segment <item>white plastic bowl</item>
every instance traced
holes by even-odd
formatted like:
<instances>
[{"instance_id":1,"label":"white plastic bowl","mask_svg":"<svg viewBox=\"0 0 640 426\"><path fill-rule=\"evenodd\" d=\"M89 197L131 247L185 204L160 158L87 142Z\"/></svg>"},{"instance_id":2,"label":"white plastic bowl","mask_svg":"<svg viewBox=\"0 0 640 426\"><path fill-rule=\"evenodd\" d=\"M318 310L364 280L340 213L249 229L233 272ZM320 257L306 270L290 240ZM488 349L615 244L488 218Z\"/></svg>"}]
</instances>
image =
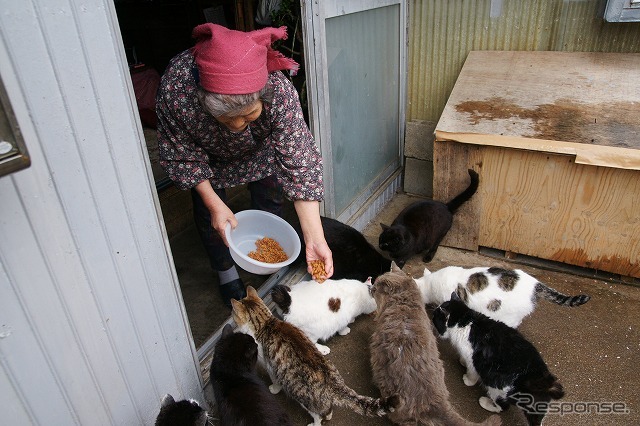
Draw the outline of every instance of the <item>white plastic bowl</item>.
<instances>
[{"instance_id":1,"label":"white plastic bowl","mask_svg":"<svg viewBox=\"0 0 640 426\"><path fill-rule=\"evenodd\" d=\"M225 229L225 235L228 242L231 255L236 264L248 272L261 275L273 274L283 267L289 265L299 256L301 245L299 237L291 225L277 215L259 210L245 210L235 214L238 224L236 228L232 230L229 222ZM276 263L267 263L254 260L248 256L249 252L256 250L256 241L265 237L269 237L277 241L288 256L287 261Z\"/></svg>"}]
</instances>

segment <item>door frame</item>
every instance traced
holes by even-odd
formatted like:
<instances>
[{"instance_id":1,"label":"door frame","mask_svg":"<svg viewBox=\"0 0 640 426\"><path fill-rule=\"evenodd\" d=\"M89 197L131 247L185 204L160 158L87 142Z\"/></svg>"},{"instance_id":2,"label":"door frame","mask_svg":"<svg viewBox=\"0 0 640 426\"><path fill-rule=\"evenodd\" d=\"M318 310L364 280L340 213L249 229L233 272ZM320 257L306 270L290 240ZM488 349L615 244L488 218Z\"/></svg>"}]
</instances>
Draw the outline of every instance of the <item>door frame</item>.
<instances>
[{"instance_id":1,"label":"door frame","mask_svg":"<svg viewBox=\"0 0 640 426\"><path fill-rule=\"evenodd\" d=\"M400 171L403 165L404 138L406 107L407 18L407 7L406 0L352 0L348 2L337 0L324 0L320 2L312 0L301 0L301 9L305 50L305 64L309 102L309 113L310 127L322 154L324 165L325 198L321 210L322 215L336 218L343 222L365 224L375 215L376 211L371 210L369 206L377 206L378 211L401 184L401 176ZM334 183L333 175L328 171L332 170L332 159L331 126L329 97L328 58L325 40L325 20L331 18L393 5L400 5L399 28L400 32L399 61L399 87L398 134L399 140L398 163L390 166L377 176L368 186L340 215L336 215Z\"/></svg>"}]
</instances>

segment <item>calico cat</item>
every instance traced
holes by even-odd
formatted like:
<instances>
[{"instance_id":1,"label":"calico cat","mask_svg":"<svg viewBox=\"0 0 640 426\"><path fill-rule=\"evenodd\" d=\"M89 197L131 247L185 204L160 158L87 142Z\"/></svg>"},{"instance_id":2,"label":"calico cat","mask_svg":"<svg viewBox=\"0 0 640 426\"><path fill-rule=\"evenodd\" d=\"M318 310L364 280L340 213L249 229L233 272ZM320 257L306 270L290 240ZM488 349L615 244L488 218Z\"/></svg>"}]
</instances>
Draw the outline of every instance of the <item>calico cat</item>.
<instances>
[{"instance_id":1,"label":"calico cat","mask_svg":"<svg viewBox=\"0 0 640 426\"><path fill-rule=\"evenodd\" d=\"M202 408L196 400L183 400L176 402L170 394L166 394L161 401L161 409L156 419L155 426L202 426L207 425L209 419L207 411Z\"/></svg>"},{"instance_id":2,"label":"calico cat","mask_svg":"<svg viewBox=\"0 0 640 426\"><path fill-rule=\"evenodd\" d=\"M313 280L302 281L291 288L277 284L271 291L271 296L273 300L283 313L283 319L302 330L324 356L331 352L327 346L317 343L319 339L325 341L336 334L345 335L351 331L348 325L354 321L357 316L373 312L376 308L376 304L370 293L371 282L370 278L364 283L355 279L326 280L321 284Z\"/></svg>"},{"instance_id":3,"label":"calico cat","mask_svg":"<svg viewBox=\"0 0 640 426\"><path fill-rule=\"evenodd\" d=\"M247 332L256 339L267 371L273 382L269 388L272 393L277 393L282 389L310 413L314 421L311 425L317 426L321 425L322 420L331 418L333 405L347 407L362 415L373 417L382 416L394 410L398 403L396 395L381 400L359 395L347 386L335 366L323 356L301 330L291 324L276 318L258 295L254 288L249 285L246 297L239 301L232 299L232 311L233 319L243 332Z\"/></svg>"},{"instance_id":4,"label":"calico cat","mask_svg":"<svg viewBox=\"0 0 640 426\"><path fill-rule=\"evenodd\" d=\"M294 426L288 414L277 401L257 374L258 347L253 337L243 333L233 333L231 325L226 324L219 340L216 344L210 370L210 377L221 426Z\"/></svg>"},{"instance_id":5,"label":"calico cat","mask_svg":"<svg viewBox=\"0 0 640 426\"><path fill-rule=\"evenodd\" d=\"M389 419L397 424L428 425L475 425L460 416L449 402L449 394L445 382L444 366L439 356L436 339L416 285L412 279L392 262L392 271L382 275L375 281L372 291L378 307L375 317L375 327L370 342L370 354L374 382L384 396L398 394L401 403L396 410L388 415ZM482 424L491 425L498 425L502 422L498 416L491 416Z\"/></svg>"},{"instance_id":6,"label":"calico cat","mask_svg":"<svg viewBox=\"0 0 640 426\"><path fill-rule=\"evenodd\" d=\"M438 305L448 300L451 293L455 291L465 304L471 308L493 319L500 321L516 329L525 317L532 313L539 298L543 298L559 305L572 307L579 306L590 300L590 296L582 294L574 296L567 296L545 285L532 276L519 269L512 270L495 267L486 267L464 268L456 266L448 266L432 273L425 268L423 276L415 280L420 290L424 304Z\"/></svg>"},{"instance_id":7,"label":"calico cat","mask_svg":"<svg viewBox=\"0 0 640 426\"><path fill-rule=\"evenodd\" d=\"M363 234L354 228L337 220L321 216L321 221L327 243L333 254L334 270L332 278L337 280L342 279L353 279L364 282L369 276L374 280L379 275L390 270L391 260L382 255L374 246L367 241ZM302 245L299 261L305 259L305 245L299 223L293 223L293 226L300 237Z\"/></svg>"},{"instance_id":8,"label":"calico cat","mask_svg":"<svg viewBox=\"0 0 640 426\"><path fill-rule=\"evenodd\" d=\"M390 226L381 223L382 231L379 237L379 248L384 251L388 251L391 257L401 269L408 259L414 255L424 252L423 260L426 264L433 259L440 243L451 227L455 211L476 192L479 184L478 174L470 168L468 172L471 180L468 188L446 204L436 200L427 200L416 202L408 206L399 213Z\"/></svg>"},{"instance_id":9,"label":"calico cat","mask_svg":"<svg viewBox=\"0 0 640 426\"><path fill-rule=\"evenodd\" d=\"M552 399L561 399L564 395L564 389L555 376L551 374L537 349L516 330L471 309L465 305L456 293L452 293L451 300L440 305L433 313L433 322L438 332L456 348L467 369L463 377L464 383L468 386L473 386L480 380L486 388L489 397L480 397L479 402L482 407L491 412L499 412L516 403L523 411L530 425L540 425L546 413L544 409ZM522 403L529 404L525 410Z\"/></svg>"}]
</instances>

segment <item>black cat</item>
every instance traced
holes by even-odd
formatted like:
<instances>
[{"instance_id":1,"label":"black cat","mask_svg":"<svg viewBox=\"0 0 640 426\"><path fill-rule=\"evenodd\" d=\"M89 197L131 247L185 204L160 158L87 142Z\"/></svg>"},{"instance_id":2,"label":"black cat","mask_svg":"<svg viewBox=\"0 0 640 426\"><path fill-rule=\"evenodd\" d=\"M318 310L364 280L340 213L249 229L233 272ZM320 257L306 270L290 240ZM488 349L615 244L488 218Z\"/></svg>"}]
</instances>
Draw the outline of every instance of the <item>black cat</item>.
<instances>
[{"instance_id":1,"label":"black cat","mask_svg":"<svg viewBox=\"0 0 640 426\"><path fill-rule=\"evenodd\" d=\"M382 255L374 246L367 241L363 234L354 228L337 220L321 216L321 220L326 240L333 255L334 273L331 278L335 280L344 279L354 279L364 282L371 276L373 282L376 277L390 270L391 266L391 260ZM305 247L299 223L294 223L293 225L301 239L302 247L298 261L305 259Z\"/></svg>"},{"instance_id":2,"label":"black cat","mask_svg":"<svg viewBox=\"0 0 640 426\"><path fill-rule=\"evenodd\" d=\"M499 321L494 320L469 308L454 292L449 301L442 304L433 312L433 322L440 335L451 342L461 356L461 362L468 368L462 379L467 386L472 386L480 381L486 387L488 396L480 397L479 404L488 411L500 412L515 404L523 411L530 425L540 425L548 409L548 403L553 399L561 399L564 395L563 387L551 373L537 349L516 330Z\"/></svg>"},{"instance_id":3,"label":"black cat","mask_svg":"<svg viewBox=\"0 0 640 426\"><path fill-rule=\"evenodd\" d=\"M234 333L230 325L226 324L223 329L222 334L216 345L210 369L210 379L213 389L221 425L226 426L250 425L255 426L289 426L293 425L288 415L272 394L256 372L256 365L258 357L258 347L253 337L243 333Z\"/></svg>"},{"instance_id":4,"label":"black cat","mask_svg":"<svg viewBox=\"0 0 640 426\"><path fill-rule=\"evenodd\" d=\"M162 398L160 411L156 419L155 426L205 426L208 421L207 411L202 408L196 400L183 400L176 402L170 394L167 394Z\"/></svg>"},{"instance_id":5,"label":"black cat","mask_svg":"<svg viewBox=\"0 0 640 426\"><path fill-rule=\"evenodd\" d=\"M426 200L413 203L400 212L390 226L381 223L382 231L379 237L379 246L381 250L390 252L391 257L399 267L403 267L407 260L412 256L425 251L423 260L426 264L432 260L440 243L451 227L455 211L476 192L479 184L478 174L474 170L468 169L471 181L467 189L446 204L435 200Z\"/></svg>"}]
</instances>

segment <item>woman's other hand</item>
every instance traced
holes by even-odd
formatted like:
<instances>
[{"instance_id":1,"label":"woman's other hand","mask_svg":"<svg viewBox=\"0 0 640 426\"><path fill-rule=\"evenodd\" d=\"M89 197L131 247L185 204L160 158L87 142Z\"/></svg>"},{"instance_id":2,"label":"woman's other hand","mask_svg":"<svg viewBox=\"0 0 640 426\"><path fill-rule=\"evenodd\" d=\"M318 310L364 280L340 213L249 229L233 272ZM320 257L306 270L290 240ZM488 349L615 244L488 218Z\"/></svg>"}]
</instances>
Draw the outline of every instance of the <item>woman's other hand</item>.
<instances>
[{"instance_id":1,"label":"woman's other hand","mask_svg":"<svg viewBox=\"0 0 640 426\"><path fill-rule=\"evenodd\" d=\"M199 183L195 188L210 213L211 219L211 225L219 234L227 247L230 246L225 235L225 230L227 223L231 224L232 229L235 229L238 223L233 213L214 191L209 181L207 180Z\"/></svg>"}]
</instances>

